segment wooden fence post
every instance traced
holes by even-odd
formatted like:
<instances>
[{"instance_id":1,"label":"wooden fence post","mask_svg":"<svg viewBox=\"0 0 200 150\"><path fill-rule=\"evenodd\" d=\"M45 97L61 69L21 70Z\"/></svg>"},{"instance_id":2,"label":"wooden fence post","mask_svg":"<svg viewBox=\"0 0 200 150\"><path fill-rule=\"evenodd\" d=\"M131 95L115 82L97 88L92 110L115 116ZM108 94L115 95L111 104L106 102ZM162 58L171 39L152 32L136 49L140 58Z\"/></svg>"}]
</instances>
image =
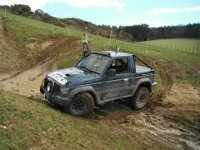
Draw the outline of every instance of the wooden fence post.
<instances>
[{"instance_id":1,"label":"wooden fence post","mask_svg":"<svg viewBox=\"0 0 200 150\"><path fill-rule=\"evenodd\" d=\"M5 8L5 16L6 18L6 13L7 9L6 11L6 5Z\"/></svg>"}]
</instances>

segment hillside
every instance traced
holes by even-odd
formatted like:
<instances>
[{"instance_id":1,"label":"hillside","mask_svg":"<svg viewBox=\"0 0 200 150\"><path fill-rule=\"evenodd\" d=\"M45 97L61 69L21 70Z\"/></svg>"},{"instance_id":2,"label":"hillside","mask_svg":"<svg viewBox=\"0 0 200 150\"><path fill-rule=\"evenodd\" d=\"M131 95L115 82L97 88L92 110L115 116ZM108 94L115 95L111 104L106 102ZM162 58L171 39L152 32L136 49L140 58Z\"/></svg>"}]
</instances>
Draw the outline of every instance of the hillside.
<instances>
[{"instance_id":1,"label":"hillside","mask_svg":"<svg viewBox=\"0 0 200 150\"><path fill-rule=\"evenodd\" d=\"M17 5L9 6L0 6L0 9L5 11L6 10L7 12L33 19L38 20L44 22L62 27L67 27L71 25L75 26L77 28L83 32L85 32L85 27L87 27L87 32L91 33L92 34L99 35L105 37L110 37L111 28L113 31L113 38L117 38L127 40L132 40L132 36L130 34L123 32L117 32L117 29L112 29L112 27L107 25L97 25L90 22L86 21L76 18L57 18L52 16L45 12L40 9L38 9L33 12L32 12L30 7L26 5L18 4L20 5L15 4Z\"/></svg>"},{"instance_id":2,"label":"hillside","mask_svg":"<svg viewBox=\"0 0 200 150\"><path fill-rule=\"evenodd\" d=\"M95 35L98 35L109 38L112 30L112 38L119 39L127 41L143 41L159 39L181 38L198 39L200 38L200 23L197 22L192 24L190 23L186 25L166 26L155 27L151 27L147 24L143 24L124 26L119 26L101 25L97 25L91 22L76 18L60 18L54 17L40 9L36 9L33 13L28 5L16 4L15 5L7 6L0 6L0 9L6 12L7 12L23 16L44 22L62 27L67 27L70 25L75 26L75 27L83 32L88 32Z\"/></svg>"},{"instance_id":3,"label":"hillside","mask_svg":"<svg viewBox=\"0 0 200 150\"><path fill-rule=\"evenodd\" d=\"M1 86L0 99L0 149L64 149L68 148L75 149L172 149L197 149L200 147L199 142L199 129L200 122L199 118L200 98L200 80L197 73L200 69L200 55L174 49L164 47L160 47L144 43L134 43L113 39L109 47L109 39L101 36L88 34L90 47L95 50L102 50L115 49L116 45L120 47L120 50L136 54L155 68L157 74L156 79L159 83L157 90L151 96L151 102L149 106L143 110L137 111L132 110L130 106L122 100L118 100L115 102L110 102L103 106L103 112L96 110L91 118L79 118L71 116L63 112L62 108L51 108L44 102L42 97L39 92L39 86L43 77L50 71L65 67L72 66L80 57L82 53L80 39L82 35L82 31L71 25L67 28L53 25L41 22L24 17L8 13L4 17L4 12L0 11L0 74L1 72L0 81Z\"/></svg>"}]
</instances>

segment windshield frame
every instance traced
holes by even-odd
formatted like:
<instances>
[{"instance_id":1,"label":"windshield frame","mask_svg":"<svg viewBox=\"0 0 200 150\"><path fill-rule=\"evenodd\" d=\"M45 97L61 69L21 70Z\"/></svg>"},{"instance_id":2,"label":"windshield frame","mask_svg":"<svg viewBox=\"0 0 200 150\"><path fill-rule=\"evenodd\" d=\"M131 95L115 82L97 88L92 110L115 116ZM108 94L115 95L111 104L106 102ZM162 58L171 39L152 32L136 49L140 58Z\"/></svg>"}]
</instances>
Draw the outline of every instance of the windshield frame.
<instances>
[{"instance_id":1,"label":"windshield frame","mask_svg":"<svg viewBox=\"0 0 200 150\"><path fill-rule=\"evenodd\" d=\"M82 59L80 59L80 61L74 66L80 69L82 69L82 68L90 71L98 74L103 74L104 73L106 68L107 68L107 66L110 61L110 56L104 54L98 53L91 53L87 56L82 57ZM107 57L108 58L106 62L104 61L101 62L105 62L104 68L103 66L102 69L100 71L94 70L93 70L90 68L88 68L84 66L80 66L83 60L84 62L84 59L88 59L86 58L91 57L91 55L96 55L101 56L106 58ZM100 66L103 64L99 65Z\"/></svg>"}]
</instances>

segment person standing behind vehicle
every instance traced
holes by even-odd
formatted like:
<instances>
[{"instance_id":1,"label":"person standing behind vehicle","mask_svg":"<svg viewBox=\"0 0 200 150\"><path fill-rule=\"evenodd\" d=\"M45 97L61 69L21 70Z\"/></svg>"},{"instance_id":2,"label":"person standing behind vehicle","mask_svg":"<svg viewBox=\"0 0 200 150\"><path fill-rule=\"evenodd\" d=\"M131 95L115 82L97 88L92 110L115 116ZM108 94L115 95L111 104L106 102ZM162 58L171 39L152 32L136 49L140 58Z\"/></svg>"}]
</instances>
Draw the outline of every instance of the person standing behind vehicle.
<instances>
[{"instance_id":1,"label":"person standing behind vehicle","mask_svg":"<svg viewBox=\"0 0 200 150\"><path fill-rule=\"evenodd\" d=\"M89 49L88 45L87 34L84 33L82 39L83 51L88 51Z\"/></svg>"}]
</instances>

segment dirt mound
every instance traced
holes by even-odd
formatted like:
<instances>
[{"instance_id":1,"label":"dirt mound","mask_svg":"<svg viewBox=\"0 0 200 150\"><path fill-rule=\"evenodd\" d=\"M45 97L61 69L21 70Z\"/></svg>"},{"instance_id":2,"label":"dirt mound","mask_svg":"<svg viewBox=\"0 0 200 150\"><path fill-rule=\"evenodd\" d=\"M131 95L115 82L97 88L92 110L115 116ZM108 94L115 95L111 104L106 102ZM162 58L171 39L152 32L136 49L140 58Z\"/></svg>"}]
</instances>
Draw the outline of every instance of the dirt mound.
<instances>
[{"instance_id":1,"label":"dirt mound","mask_svg":"<svg viewBox=\"0 0 200 150\"><path fill-rule=\"evenodd\" d=\"M0 90L9 91L20 94L30 97L34 96L35 97L41 97L39 89L39 87L43 78L45 77L46 73L52 70L56 70L57 69L56 62L62 55L69 56L72 51L72 50L77 49L78 46L77 39L73 37L65 37L61 38L49 41L43 43L42 46L41 52L36 55L27 56L26 59L26 65L22 64L15 72L14 68L13 71L9 73L5 73L5 72L1 73L0 80L1 87Z\"/></svg>"},{"instance_id":2,"label":"dirt mound","mask_svg":"<svg viewBox=\"0 0 200 150\"><path fill-rule=\"evenodd\" d=\"M11 40L7 39L7 37L5 35L5 31L3 19L4 18L0 17L0 72L8 72L14 69L18 69L21 67L19 67L21 63L20 59L18 59L20 55L16 49L17 49L17 48ZM11 59L12 57L16 58L15 60Z\"/></svg>"},{"instance_id":3,"label":"dirt mound","mask_svg":"<svg viewBox=\"0 0 200 150\"><path fill-rule=\"evenodd\" d=\"M59 38L51 41L44 42L42 45L42 49L40 53L36 55L25 58L27 59L25 60L29 62L29 67L31 67L37 65L42 64L46 62L51 60L55 60L55 61L61 57L64 53L65 55L67 54L69 55L71 51L77 48L78 46L78 40L76 38L72 37L70 37L66 36L66 37Z\"/></svg>"}]
</instances>

